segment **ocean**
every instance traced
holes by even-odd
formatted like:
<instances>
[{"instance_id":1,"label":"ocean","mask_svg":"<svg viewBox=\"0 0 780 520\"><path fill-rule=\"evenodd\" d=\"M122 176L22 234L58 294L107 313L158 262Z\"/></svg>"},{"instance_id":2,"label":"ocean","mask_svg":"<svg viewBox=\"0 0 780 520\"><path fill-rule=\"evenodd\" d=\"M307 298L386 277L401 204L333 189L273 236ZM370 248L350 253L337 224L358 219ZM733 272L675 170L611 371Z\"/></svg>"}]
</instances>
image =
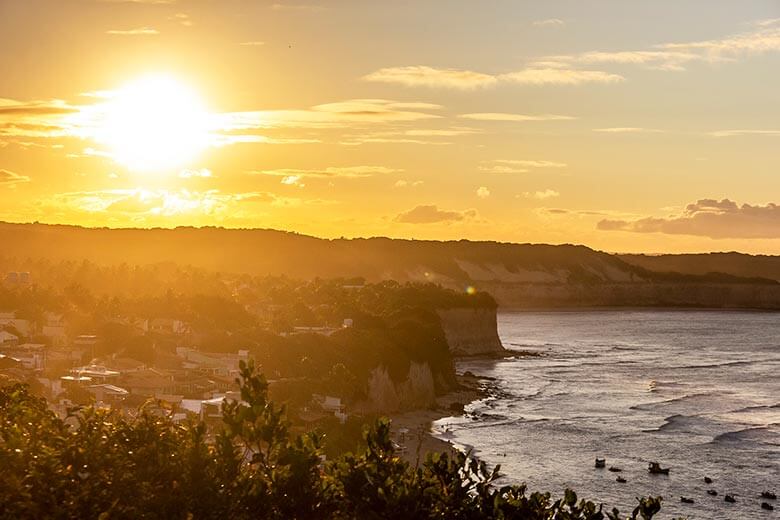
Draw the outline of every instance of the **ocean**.
<instances>
[{"instance_id":1,"label":"ocean","mask_svg":"<svg viewBox=\"0 0 780 520\"><path fill-rule=\"evenodd\" d=\"M780 313L660 310L656 311L511 312L499 313L499 336L509 351L536 353L538 358L511 354L503 360L460 360L456 370L489 377L490 397L468 405L464 416L444 418L434 423L435 435L471 452L491 465L500 464L504 482L527 483L530 490L549 491L557 498L569 486L581 497L604 503L607 511L616 505L624 515L634 508L637 496L660 495L664 497L661 519L685 516L691 519L747 519L780 517L780 501L767 501L777 507L774 512L761 510L760 492L770 490L780 494ZM647 465L650 460L670 468L669 476L648 474ZM606 457L606 465L622 468L620 473L594 468L595 457ZM733 494L737 503L725 503L724 494ZM681 495L695 500L693 504L681 503ZM718 496L707 495L709 489L717 490ZM712 485L704 482L705 475L713 479ZM619 474L628 482L615 482Z\"/></svg>"}]
</instances>

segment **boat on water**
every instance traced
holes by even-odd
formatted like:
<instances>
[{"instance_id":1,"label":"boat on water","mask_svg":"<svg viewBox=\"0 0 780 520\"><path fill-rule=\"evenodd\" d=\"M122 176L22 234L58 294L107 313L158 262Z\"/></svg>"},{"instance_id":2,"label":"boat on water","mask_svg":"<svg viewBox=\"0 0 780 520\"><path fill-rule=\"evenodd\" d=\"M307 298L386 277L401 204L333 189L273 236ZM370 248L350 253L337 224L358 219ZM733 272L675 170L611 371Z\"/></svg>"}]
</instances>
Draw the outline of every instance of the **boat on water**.
<instances>
[{"instance_id":1,"label":"boat on water","mask_svg":"<svg viewBox=\"0 0 780 520\"><path fill-rule=\"evenodd\" d=\"M604 458L598 458L598 456L595 460L595 468L605 468L606 466L606 459Z\"/></svg>"}]
</instances>

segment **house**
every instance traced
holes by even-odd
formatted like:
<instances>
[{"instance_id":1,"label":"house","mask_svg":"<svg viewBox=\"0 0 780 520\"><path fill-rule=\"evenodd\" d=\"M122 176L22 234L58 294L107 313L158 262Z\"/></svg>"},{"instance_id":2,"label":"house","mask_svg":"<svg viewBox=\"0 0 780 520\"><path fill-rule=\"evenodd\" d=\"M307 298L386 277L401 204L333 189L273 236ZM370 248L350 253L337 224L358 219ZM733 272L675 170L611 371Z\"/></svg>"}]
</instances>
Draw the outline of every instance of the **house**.
<instances>
[{"instance_id":1,"label":"house","mask_svg":"<svg viewBox=\"0 0 780 520\"><path fill-rule=\"evenodd\" d=\"M25 343L14 346L3 347L3 353L21 362L23 367L32 370L44 370L46 360L45 345L41 344Z\"/></svg>"},{"instance_id":2,"label":"house","mask_svg":"<svg viewBox=\"0 0 780 520\"><path fill-rule=\"evenodd\" d=\"M239 350L236 354L230 353L215 353L201 352L192 348L178 347L176 350L177 356L183 359L183 369L197 370L206 374L218 376L237 376L239 373L239 365L240 361L247 361L250 353L246 350Z\"/></svg>"},{"instance_id":3,"label":"house","mask_svg":"<svg viewBox=\"0 0 780 520\"><path fill-rule=\"evenodd\" d=\"M9 286L25 286L30 285L32 280L31 276L29 272L8 272L4 279L4 283Z\"/></svg>"},{"instance_id":4,"label":"house","mask_svg":"<svg viewBox=\"0 0 780 520\"><path fill-rule=\"evenodd\" d=\"M66 367L73 367L83 362L84 350L80 349L61 346L57 346L47 349L47 362L53 365L60 364Z\"/></svg>"},{"instance_id":5,"label":"house","mask_svg":"<svg viewBox=\"0 0 780 520\"><path fill-rule=\"evenodd\" d=\"M59 347L64 346L67 344L66 328L63 316L48 312L45 314L46 322L41 328L41 335L49 339L51 346Z\"/></svg>"},{"instance_id":6,"label":"house","mask_svg":"<svg viewBox=\"0 0 780 520\"><path fill-rule=\"evenodd\" d=\"M31 324L29 320L17 318L16 313L14 312L0 312L0 328L7 327L11 327L16 331L18 331L21 335L26 337L30 335L32 330Z\"/></svg>"},{"instance_id":7,"label":"house","mask_svg":"<svg viewBox=\"0 0 780 520\"><path fill-rule=\"evenodd\" d=\"M124 375L135 372L138 372L146 369L147 365L140 361L126 357L117 357L115 355L109 358L104 358L104 364L108 367L119 372Z\"/></svg>"},{"instance_id":8,"label":"house","mask_svg":"<svg viewBox=\"0 0 780 520\"><path fill-rule=\"evenodd\" d=\"M97 384L95 385L88 385L87 390L95 396L95 401L99 403L115 405L121 403L130 394L126 389L110 384Z\"/></svg>"},{"instance_id":9,"label":"house","mask_svg":"<svg viewBox=\"0 0 780 520\"><path fill-rule=\"evenodd\" d=\"M95 349L98 342L98 336L89 334L84 334L76 337L72 342L73 347L76 349L80 349L88 355L90 359L94 357Z\"/></svg>"},{"instance_id":10,"label":"house","mask_svg":"<svg viewBox=\"0 0 780 520\"><path fill-rule=\"evenodd\" d=\"M0 330L0 348L14 346L18 345L19 337L9 332Z\"/></svg>"},{"instance_id":11,"label":"house","mask_svg":"<svg viewBox=\"0 0 780 520\"><path fill-rule=\"evenodd\" d=\"M188 324L180 320L165 318L155 318L150 321L149 326L150 331L160 334L180 336L190 332L190 328Z\"/></svg>"},{"instance_id":12,"label":"house","mask_svg":"<svg viewBox=\"0 0 780 520\"><path fill-rule=\"evenodd\" d=\"M120 377L120 372L106 368L104 365L91 364L85 366L77 367L70 370L71 375L81 377L88 377L95 381L102 383L106 383L110 381L115 381Z\"/></svg>"},{"instance_id":13,"label":"house","mask_svg":"<svg viewBox=\"0 0 780 520\"><path fill-rule=\"evenodd\" d=\"M164 394L176 394L176 390L173 376L169 372L148 368L125 374L121 379L121 384L133 394L151 397Z\"/></svg>"},{"instance_id":14,"label":"house","mask_svg":"<svg viewBox=\"0 0 780 520\"><path fill-rule=\"evenodd\" d=\"M317 394L313 394L312 398L315 404L325 412L332 413L336 417L337 417L342 424L346 422L347 417L346 406L342 403L341 398L330 396Z\"/></svg>"}]
</instances>

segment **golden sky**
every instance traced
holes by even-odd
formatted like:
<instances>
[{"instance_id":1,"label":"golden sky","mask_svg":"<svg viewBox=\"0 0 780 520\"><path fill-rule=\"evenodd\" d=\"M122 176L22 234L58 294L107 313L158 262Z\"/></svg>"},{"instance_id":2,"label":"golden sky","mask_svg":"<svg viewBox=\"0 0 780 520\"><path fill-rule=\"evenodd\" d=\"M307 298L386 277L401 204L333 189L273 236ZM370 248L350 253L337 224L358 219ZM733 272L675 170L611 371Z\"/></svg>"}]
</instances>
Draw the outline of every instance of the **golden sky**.
<instances>
[{"instance_id":1,"label":"golden sky","mask_svg":"<svg viewBox=\"0 0 780 520\"><path fill-rule=\"evenodd\" d=\"M119 227L210 225L285 229L327 237L376 236L586 244L607 251L646 252L740 251L780 255L780 3L776 0L516 1L428 0L383 2L335 0L268 1L254 0L0 0L0 220Z\"/></svg>"}]
</instances>

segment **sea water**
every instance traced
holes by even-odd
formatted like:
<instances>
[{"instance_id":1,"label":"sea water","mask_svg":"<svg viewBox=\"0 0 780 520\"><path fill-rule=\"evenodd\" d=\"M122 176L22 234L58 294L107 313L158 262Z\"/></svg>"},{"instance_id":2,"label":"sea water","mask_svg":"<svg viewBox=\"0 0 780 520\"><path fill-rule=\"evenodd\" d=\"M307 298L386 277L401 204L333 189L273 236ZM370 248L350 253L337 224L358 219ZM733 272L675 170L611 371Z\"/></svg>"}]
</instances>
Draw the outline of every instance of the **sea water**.
<instances>
[{"instance_id":1,"label":"sea water","mask_svg":"<svg viewBox=\"0 0 780 520\"><path fill-rule=\"evenodd\" d=\"M458 362L458 371L489 377L490 397L467 406L464 416L440 419L433 426L438 436L472 452L491 465L500 464L504 482L527 483L530 490L550 491L558 498L566 487L574 488L581 497L604 503L606 511L616 505L624 515L636 506L636 496L663 496L662 519L683 516L693 519L744 519L780 517L780 503L771 500L777 511L762 511L760 494L764 489L780 493L780 313L705 311L595 311L591 312L509 312L499 314L499 334L510 355L502 360L470 360ZM669 476L648 474L647 465L650 460L670 468ZM595 457L607 458L606 465L622 468L621 474L594 468ZM732 494L738 502L724 503L724 494ZM680 503L681 496L695 499L693 504ZM709 489L717 490L718 496L707 495ZM705 475L713 479L712 485L704 482ZM620 474L628 483L615 482ZM518 355L523 351L537 356Z\"/></svg>"}]
</instances>

